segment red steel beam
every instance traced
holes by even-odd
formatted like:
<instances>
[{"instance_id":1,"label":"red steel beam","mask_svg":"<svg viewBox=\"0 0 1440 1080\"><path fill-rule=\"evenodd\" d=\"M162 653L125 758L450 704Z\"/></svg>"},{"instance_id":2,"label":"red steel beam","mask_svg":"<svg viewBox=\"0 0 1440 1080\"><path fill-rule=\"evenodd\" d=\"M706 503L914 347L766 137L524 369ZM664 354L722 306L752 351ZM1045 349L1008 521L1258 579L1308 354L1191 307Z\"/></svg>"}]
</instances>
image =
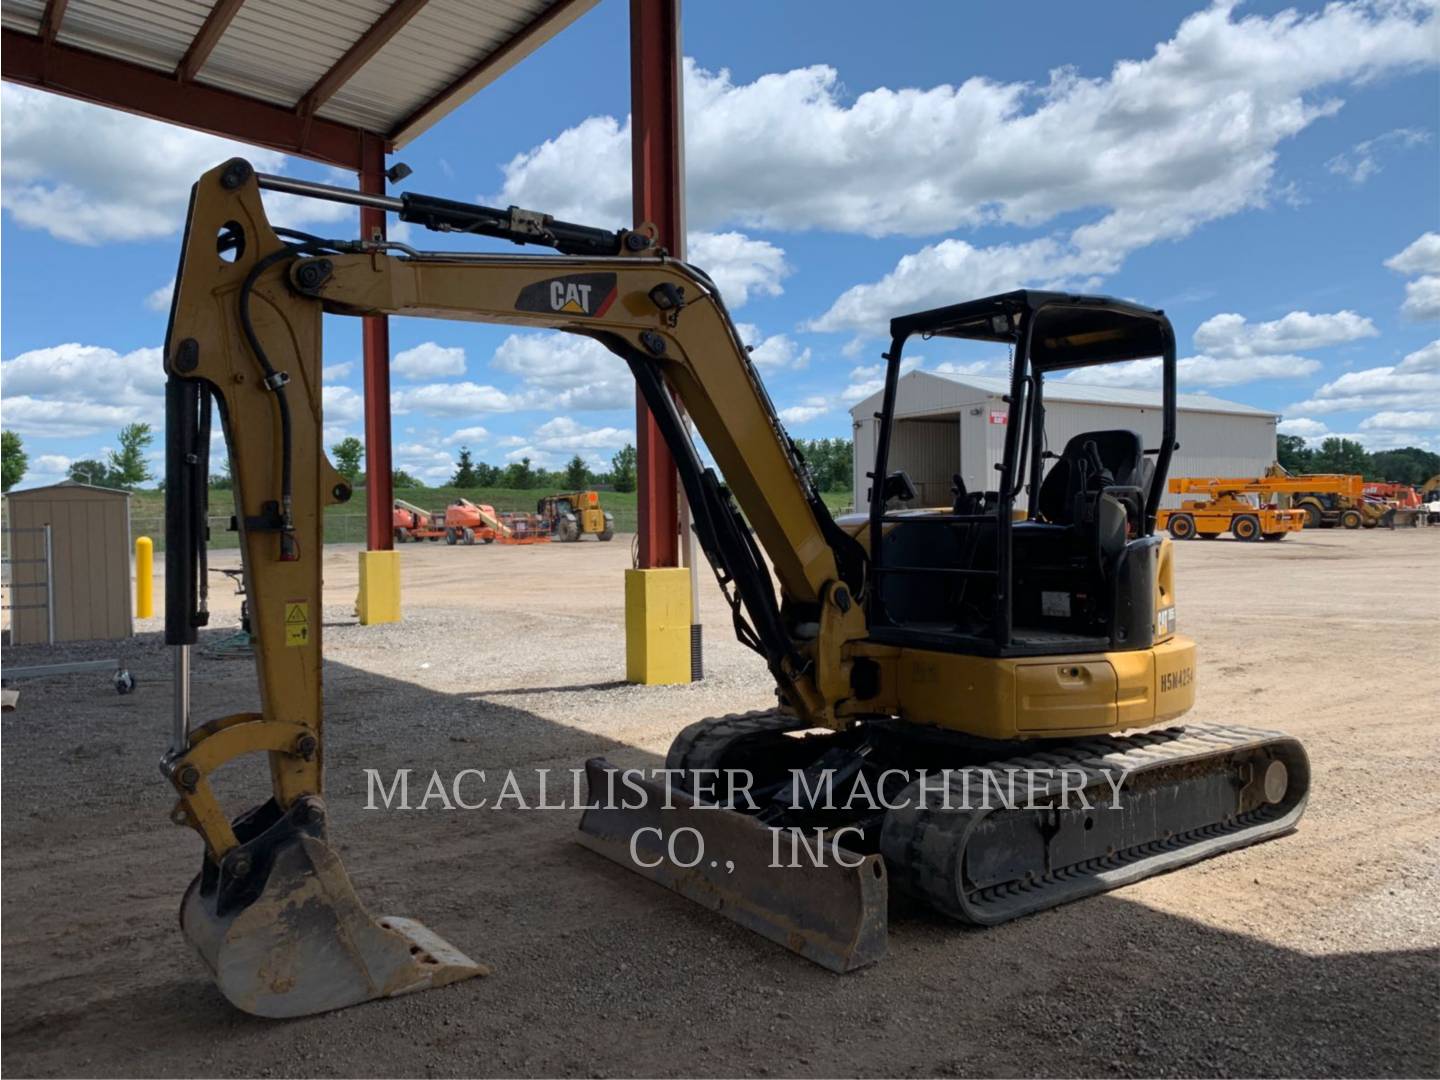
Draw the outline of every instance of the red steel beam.
<instances>
[{"instance_id":1,"label":"red steel beam","mask_svg":"<svg viewBox=\"0 0 1440 1080\"><path fill-rule=\"evenodd\" d=\"M632 195L635 224L650 222L657 226L660 243L677 257L683 257L685 236L683 197L683 172L680 24L679 0L630 0L631 47ZM637 393L638 559L640 568L679 567L679 497L675 463L644 400Z\"/></svg>"},{"instance_id":2,"label":"red steel beam","mask_svg":"<svg viewBox=\"0 0 1440 1080\"><path fill-rule=\"evenodd\" d=\"M47 46L54 42L61 26L69 0L47 0L40 23L40 37Z\"/></svg>"},{"instance_id":3,"label":"red steel beam","mask_svg":"<svg viewBox=\"0 0 1440 1080\"><path fill-rule=\"evenodd\" d=\"M366 456L367 549L377 551L393 549L393 488L391 446L390 357L388 318L384 316L363 317L363 385ZM385 142L379 136L367 135L364 141L363 161L359 179L360 191L372 194L385 195ZM368 240L384 240L386 233L385 212L377 209L361 208L361 236Z\"/></svg>"},{"instance_id":4,"label":"red steel beam","mask_svg":"<svg viewBox=\"0 0 1440 1080\"><path fill-rule=\"evenodd\" d=\"M335 63L302 98L297 107L301 114L310 115L331 98L425 6L427 0L394 0L391 6Z\"/></svg>"},{"instance_id":5,"label":"red steel beam","mask_svg":"<svg viewBox=\"0 0 1440 1080\"><path fill-rule=\"evenodd\" d=\"M186 82L192 81L203 66L240 9L245 0L217 0L192 40L175 71L176 78Z\"/></svg>"},{"instance_id":6,"label":"red steel beam","mask_svg":"<svg viewBox=\"0 0 1440 1080\"><path fill-rule=\"evenodd\" d=\"M353 171L360 171L362 130L319 118L302 118L292 111L239 94L194 83L177 83L174 75L57 43L46 46L41 38L6 28L0 31L0 74L5 80L285 152Z\"/></svg>"}]
</instances>

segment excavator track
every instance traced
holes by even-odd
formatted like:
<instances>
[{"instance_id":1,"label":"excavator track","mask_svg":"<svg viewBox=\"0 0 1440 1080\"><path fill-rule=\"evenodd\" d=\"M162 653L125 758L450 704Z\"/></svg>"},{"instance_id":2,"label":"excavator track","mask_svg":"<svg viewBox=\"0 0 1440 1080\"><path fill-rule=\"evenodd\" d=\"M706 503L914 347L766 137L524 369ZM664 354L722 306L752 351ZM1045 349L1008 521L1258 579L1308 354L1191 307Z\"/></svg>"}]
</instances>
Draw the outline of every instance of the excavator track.
<instances>
[{"instance_id":1,"label":"excavator track","mask_svg":"<svg viewBox=\"0 0 1440 1080\"><path fill-rule=\"evenodd\" d=\"M1082 770L1090 809L1045 810L988 808L945 809L945 799L958 803L960 778L921 791L917 783L906 789L905 808L886 812L880 845L895 884L950 916L973 924L992 925L1123 885L1292 831L1304 810L1309 788L1308 758L1298 741L1280 733L1235 726L1184 726L1132 735L1040 744L1032 754L991 762L979 767L996 777L1014 772L1026 784L1027 770ZM1059 794L1060 776L1022 787L1010 805L1041 802ZM1120 784L1117 810L1112 782Z\"/></svg>"},{"instance_id":2,"label":"excavator track","mask_svg":"<svg viewBox=\"0 0 1440 1080\"><path fill-rule=\"evenodd\" d=\"M938 775L904 789L884 816L878 844L895 886L961 921L987 926L1113 888L1291 831L1304 810L1310 772L1304 749L1290 736L1246 727L1190 725L1129 735L1035 742L1015 756L982 760L948 771L948 786ZM764 780L815 759L815 741L832 744L837 737L827 734L814 741L793 736L805 723L776 709L724 716L692 724L677 736L666 758L667 769L748 769ZM1063 796L1068 785L1069 810L1023 809L1028 805L1046 805Z\"/></svg>"},{"instance_id":3,"label":"excavator track","mask_svg":"<svg viewBox=\"0 0 1440 1080\"><path fill-rule=\"evenodd\" d=\"M802 745L802 740L793 739L788 733L805 729L808 725L796 716L774 709L731 714L721 717L702 720L688 726L675 737L666 756L666 768L687 770L761 767L773 770L786 768L786 764L774 762L774 756L791 756L783 753L789 747ZM808 761L800 760L795 767L803 767Z\"/></svg>"}]
</instances>

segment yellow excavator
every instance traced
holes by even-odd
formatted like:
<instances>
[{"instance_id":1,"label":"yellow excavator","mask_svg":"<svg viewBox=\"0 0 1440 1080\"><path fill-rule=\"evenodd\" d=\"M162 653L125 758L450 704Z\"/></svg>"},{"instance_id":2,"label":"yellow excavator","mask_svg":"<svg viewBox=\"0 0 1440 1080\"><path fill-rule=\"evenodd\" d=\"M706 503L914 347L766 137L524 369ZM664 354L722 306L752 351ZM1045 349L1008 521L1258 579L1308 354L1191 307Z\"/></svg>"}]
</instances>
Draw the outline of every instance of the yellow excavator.
<instances>
[{"instance_id":1,"label":"yellow excavator","mask_svg":"<svg viewBox=\"0 0 1440 1080\"><path fill-rule=\"evenodd\" d=\"M172 817L204 838L202 866L182 901L181 927L233 1004L258 1015L295 1017L480 975L485 967L411 919L370 916L359 900L328 837L322 784L321 647L322 511L352 493L322 452L322 316L413 315L556 329L596 339L626 362L675 458L699 539L732 610L736 636L761 656L776 686L772 709L694 722L675 738L663 771L637 776L592 758L581 843L833 970L850 970L883 956L891 885L961 922L992 925L1290 831L1304 810L1310 778L1305 752L1292 737L1238 726L1169 726L1196 698L1196 645L1177 633L1173 547L1154 527L1175 440L1175 343L1164 313L1117 299L1024 290L893 319L876 458L866 512L833 520L781 423L715 286L703 272L660 251L650 229L611 231L420 195L387 198L260 174L239 158L208 172L194 185L167 339L167 641L178 648L173 739L161 765L179 797ZM968 492L957 476L951 506L918 508L909 478L886 470L902 350L914 336L973 340L1012 350L1008 427L992 490ZM260 711L197 722L190 716L189 651L203 622L208 443L216 410L228 445L258 666ZM1045 438L1044 380L1055 372L1151 357L1163 364L1163 436L1155 448L1124 429L1080 433L1052 453ZM555 248L557 255L426 253L398 243L326 239L269 225L262 189L379 207L418 225ZM264 801L233 819L222 813L209 780L217 768L245 754L267 754L272 788ZM720 471L704 465L675 404L679 399ZM717 796L715 776L747 779Z\"/></svg>"}]
</instances>

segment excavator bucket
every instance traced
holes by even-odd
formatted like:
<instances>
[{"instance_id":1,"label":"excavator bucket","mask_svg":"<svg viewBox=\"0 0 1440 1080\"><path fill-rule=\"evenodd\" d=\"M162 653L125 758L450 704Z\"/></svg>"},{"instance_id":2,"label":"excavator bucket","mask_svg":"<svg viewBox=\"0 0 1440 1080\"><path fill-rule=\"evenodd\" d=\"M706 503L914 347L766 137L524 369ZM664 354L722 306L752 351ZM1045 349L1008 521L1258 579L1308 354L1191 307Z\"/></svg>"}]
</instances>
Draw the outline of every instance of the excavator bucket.
<instances>
[{"instance_id":1,"label":"excavator bucket","mask_svg":"<svg viewBox=\"0 0 1440 1080\"><path fill-rule=\"evenodd\" d=\"M182 931L210 969L222 993L240 1010L267 1018L291 1018L334 1010L376 999L442 986L490 972L424 926L404 917L371 917L356 895L340 859L315 826L263 844L264 837L240 847L218 865L210 859L184 895L180 917Z\"/></svg>"},{"instance_id":2,"label":"excavator bucket","mask_svg":"<svg viewBox=\"0 0 1440 1080\"><path fill-rule=\"evenodd\" d=\"M827 843L819 853L793 841L788 834L739 812L696 805L689 794L672 786L667 793L666 785L617 768L600 757L586 761L589 794L578 841L584 846L835 972L849 971L877 961L886 955L888 918L886 868L880 855L859 855ZM644 791L644 804L632 809L639 800L637 789Z\"/></svg>"}]
</instances>

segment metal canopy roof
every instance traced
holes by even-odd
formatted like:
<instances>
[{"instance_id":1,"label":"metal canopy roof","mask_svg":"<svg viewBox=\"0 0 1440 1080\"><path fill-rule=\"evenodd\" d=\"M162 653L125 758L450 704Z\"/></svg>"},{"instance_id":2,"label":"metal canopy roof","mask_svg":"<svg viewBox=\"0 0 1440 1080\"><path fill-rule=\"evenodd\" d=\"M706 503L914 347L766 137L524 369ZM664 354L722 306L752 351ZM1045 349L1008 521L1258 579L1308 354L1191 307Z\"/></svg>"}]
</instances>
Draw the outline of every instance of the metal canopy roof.
<instances>
[{"instance_id":1,"label":"metal canopy roof","mask_svg":"<svg viewBox=\"0 0 1440 1080\"><path fill-rule=\"evenodd\" d=\"M347 167L358 168L362 134L381 138L389 150L405 144L593 7L599 0L6 0L0 5L5 79L211 131Z\"/></svg>"}]
</instances>

